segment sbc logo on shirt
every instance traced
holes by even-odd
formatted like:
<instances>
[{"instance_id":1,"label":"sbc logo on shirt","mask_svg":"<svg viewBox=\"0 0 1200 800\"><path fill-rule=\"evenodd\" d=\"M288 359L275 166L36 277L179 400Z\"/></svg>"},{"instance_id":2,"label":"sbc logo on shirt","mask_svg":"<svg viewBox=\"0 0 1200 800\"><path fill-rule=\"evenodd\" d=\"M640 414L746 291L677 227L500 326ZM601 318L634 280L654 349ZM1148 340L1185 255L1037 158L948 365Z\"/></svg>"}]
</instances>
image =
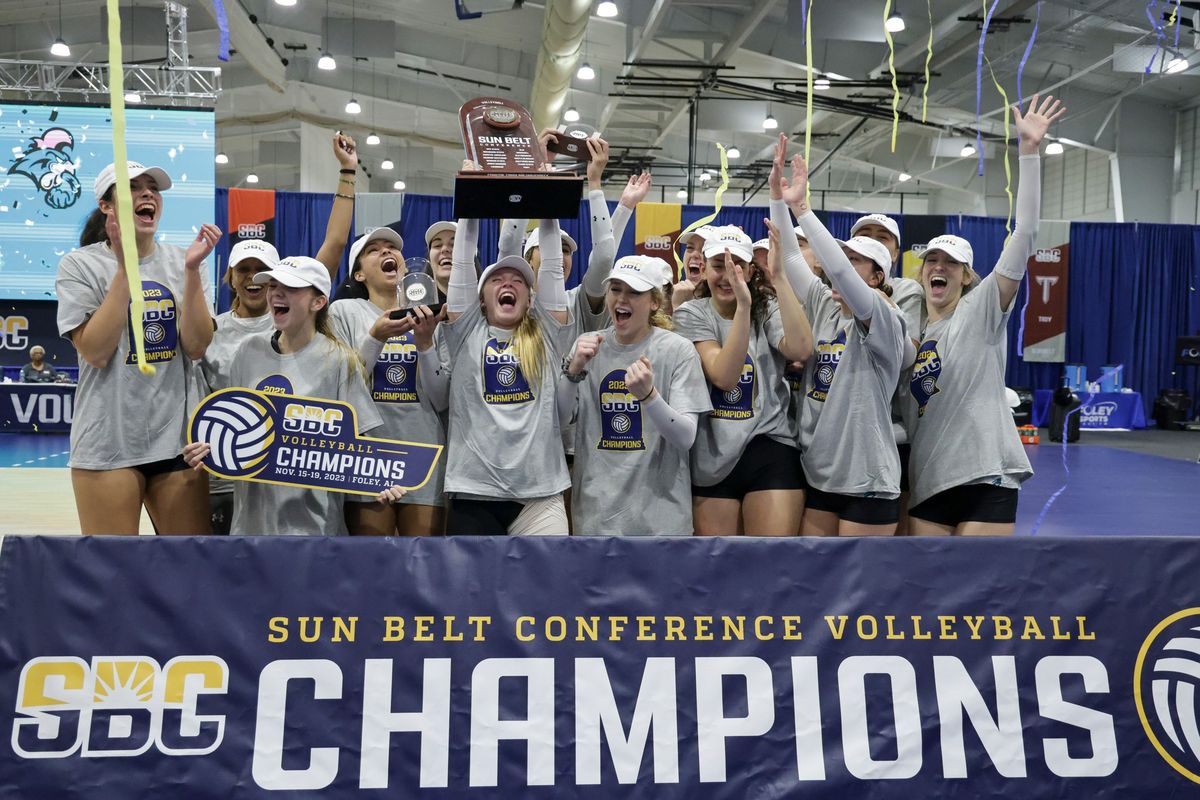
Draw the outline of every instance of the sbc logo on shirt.
<instances>
[{"instance_id":1,"label":"sbc logo on shirt","mask_svg":"<svg viewBox=\"0 0 1200 800\"><path fill-rule=\"evenodd\" d=\"M755 369L753 361L748 353L745 360L740 378L735 386L726 392L715 386L711 388L711 400L713 407L711 415L714 419L747 420L754 416L753 401L755 390Z\"/></svg>"},{"instance_id":2,"label":"sbc logo on shirt","mask_svg":"<svg viewBox=\"0 0 1200 800\"><path fill-rule=\"evenodd\" d=\"M516 354L509 352L510 341L502 342L493 337L488 339L484 349L482 368L484 402L494 405L520 404L532 401L533 395L522 371Z\"/></svg>"},{"instance_id":3,"label":"sbc logo on shirt","mask_svg":"<svg viewBox=\"0 0 1200 800\"><path fill-rule=\"evenodd\" d=\"M142 320L142 325L147 363L156 363L170 361L175 357L178 339L176 305L173 294L165 285L152 281L142 281L142 290L145 305ZM129 350L126 361L127 366L137 363L132 320L132 303L128 315L128 334Z\"/></svg>"},{"instance_id":4,"label":"sbc logo on shirt","mask_svg":"<svg viewBox=\"0 0 1200 800\"><path fill-rule=\"evenodd\" d=\"M412 332L400 336L389 338L373 370L372 399L377 402L400 403L418 403L419 399L416 391L417 351Z\"/></svg>"},{"instance_id":5,"label":"sbc logo on shirt","mask_svg":"<svg viewBox=\"0 0 1200 800\"><path fill-rule=\"evenodd\" d=\"M601 413L601 437L596 449L603 450L618 450L629 451L646 449L642 434L642 416L639 401L625 389L625 370L614 370L604 376L599 385L599 398Z\"/></svg>"},{"instance_id":6,"label":"sbc logo on shirt","mask_svg":"<svg viewBox=\"0 0 1200 800\"><path fill-rule=\"evenodd\" d=\"M923 416L928 402L933 395L939 392L937 384L942 368L936 340L930 340L922 344L918 351L913 368L911 383L911 391L918 404L918 416Z\"/></svg>"},{"instance_id":7,"label":"sbc logo on shirt","mask_svg":"<svg viewBox=\"0 0 1200 800\"><path fill-rule=\"evenodd\" d=\"M818 342L814 356L814 384L812 388L806 396L819 402L825 402L845 348L846 340L846 332L842 329L833 340Z\"/></svg>"}]
</instances>

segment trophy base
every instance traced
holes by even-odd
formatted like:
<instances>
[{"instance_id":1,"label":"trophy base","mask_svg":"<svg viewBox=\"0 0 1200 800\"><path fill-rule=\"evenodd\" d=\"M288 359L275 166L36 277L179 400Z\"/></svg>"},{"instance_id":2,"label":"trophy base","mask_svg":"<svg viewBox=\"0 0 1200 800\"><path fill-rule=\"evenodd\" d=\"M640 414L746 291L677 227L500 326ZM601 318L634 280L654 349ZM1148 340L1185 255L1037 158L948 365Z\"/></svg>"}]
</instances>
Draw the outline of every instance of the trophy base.
<instances>
[{"instance_id":1,"label":"trophy base","mask_svg":"<svg viewBox=\"0 0 1200 800\"><path fill-rule=\"evenodd\" d=\"M583 195L584 178L576 175L547 173L518 175L477 172L459 172L455 183L454 216L458 218L516 218L539 219L573 217L577 216Z\"/></svg>"}]
</instances>

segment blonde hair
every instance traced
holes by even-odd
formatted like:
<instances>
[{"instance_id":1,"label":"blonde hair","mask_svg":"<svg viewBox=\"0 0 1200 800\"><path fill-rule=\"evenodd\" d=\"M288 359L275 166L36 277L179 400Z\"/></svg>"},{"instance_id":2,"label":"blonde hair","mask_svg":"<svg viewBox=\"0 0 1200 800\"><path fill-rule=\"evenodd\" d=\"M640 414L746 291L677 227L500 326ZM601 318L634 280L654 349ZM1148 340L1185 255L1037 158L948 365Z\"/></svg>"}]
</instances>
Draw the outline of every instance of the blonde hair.
<instances>
[{"instance_id":1,"label":"blonde hair","mask_svg":"<svg viewBox=\"0 0 1200 800\"><path fill-rule=\"evenodd\" d=\"M334 332L329 321L329 313L330 305L328 301L316 314L315 325L317 332L327 337L336 347L355 373L369 386L370 380L365 365L356 351L339 339Z\"/></svg>"},{"instance_id":2,"label":"blonde hair","mask_svg":"<svg viewBox=\"0 0 1200 800\"><path fill-rule=\"evenodd\" d=\"M669 331L674 330L674 325L672 317L665 312L666 302L666 293L662 287L655 287L649 290L652 298L658 307L652 310L649 319L649 324L653 327L661 328Z\"/></svg>"},{"instance_id":3,"label":"blonde hair","mask_svg":"<svg viewBox=\"0 0 1200 800\"><path fill-rule=\"evenodd\" d=\"M510 346L531 389L536 392L535 387L539 387L544 373L547 354L539 323L531 312L527 311L511 337Z\"/></svg>"}]
</instances>

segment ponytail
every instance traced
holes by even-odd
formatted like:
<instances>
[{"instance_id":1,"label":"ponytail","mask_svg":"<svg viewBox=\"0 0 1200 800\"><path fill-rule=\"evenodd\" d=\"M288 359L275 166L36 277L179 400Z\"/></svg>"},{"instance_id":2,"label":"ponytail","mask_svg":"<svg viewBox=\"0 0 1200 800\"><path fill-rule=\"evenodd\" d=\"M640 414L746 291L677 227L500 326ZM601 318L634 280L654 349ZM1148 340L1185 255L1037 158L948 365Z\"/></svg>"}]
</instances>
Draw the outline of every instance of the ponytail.
<instances>
[{"instance_id":1,"label":"ponytail","mask_svg":"<svg viewBox=\"0 0 1200 800\"><path fill-rule=\"evenodd\" d=\"M369 385L369 378L364 364L357 352L342 341L336 336L329 321L330 307L329 302L316 313L315 323L316 331L331 340L345 358L347 362L363 381Z\"/></svg>"},{"instance_id":2,"label":"ponytail","mask_svg":"<svg viewBox=\"0 0 1200 800\"><path fill-rule=\"evenodd\" d=\"M547 354L539 323L531 312L527 312L511 337L511 347L530 386L534 390L541 385Z\"/></svg>"},{"instance_id":3,"label":"ponytail","mask_svg":"<svg viewBox=\"0 0 1200 800\"><path fill-rule=\"evenodd\" d=\"M669 331L674 329L674 324L670 315L666 313L665 309L667 300L666 295L666 291L661 287L655 287L650 290L651 296L657 306L650 314L649 323L653 327L661 328Z\"/></svg>"},{"instance_id":4,"label":"ponytail","mask_svg":"<svg viewBox=\"0 0 1200 800\"><path fill-rule=\"evenodd\" d=\"M91 211L85 221L80 236L79 247L85 247L89 245L108 241L106 228L107 220L106 215L98 206ZM110 187L101 199L108 202L112 202L114 187Z\"/></svg>"}]
</instances>

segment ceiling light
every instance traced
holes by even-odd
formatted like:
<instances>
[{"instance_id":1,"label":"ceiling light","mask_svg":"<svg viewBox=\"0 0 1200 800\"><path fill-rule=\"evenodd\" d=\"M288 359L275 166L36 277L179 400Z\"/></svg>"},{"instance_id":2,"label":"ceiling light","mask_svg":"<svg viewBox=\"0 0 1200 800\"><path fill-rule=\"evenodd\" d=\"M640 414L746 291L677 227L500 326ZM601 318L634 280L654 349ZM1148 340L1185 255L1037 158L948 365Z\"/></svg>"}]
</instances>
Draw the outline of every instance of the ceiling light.
<instances>
[{"instance_id":1,"label":"ceiling light","mask_svg":"<svg viewBox=\"0 0 1200 800\"><path fill-rule=\"evenodd\" d=\"M317 63L319 69L328 71L335 70L337 65L335 60L327 51L323 51Z\"/></svg>"},{"instance_id":2,"label":"ceiling light","mask_svg":"<svg viewBox=\"0 0 1200 800\"><path fill-rule=\"evenodd\" d=\"M576 77L580 80L589 81L595 79L595 72L588 62L584 62L578 69Z\"/></svg>"},{"instance_id":3,"label":"ceiling light","mask_svg":"<svg viewBox=\"0 0 1200 800\"><path fill-rule=\"evenodd\" d=\"M355 115L361 113L361 107L357 100L352 97L345 106L345 113Z\"/></svg>"},{"instance_id":4,"label":"ceiling light","mask_svg":"<svg viewBox=\"0 0 1200 800\"><path fill-rule=\"evenodd\" d=\"M58 57L69 57L71 54L69 46L60 38L56 38L50 48L51 55Z\"/></svg>"},{"instance_id":5,"label":"ceiling light","mask_svg":"<svg viewBox=\"0 0 1200 800\"><path fill-rule=\"evenodd\" d=\"M374 131L368 134L366 140L366 144L372 146L381 144L381 139Z\"/></svg>"},{"instance_id":6,"label":"ceiling light","mask_svg":"<svg viewBox=\"0 0 1200 800\"><path fill-rule=\"evenodd\" d=\"M259 181L259 177L254 173L249 173L246 177L246 183L251 184L257 184Z\"/></svg>"},{"instance_id":7,"label":"ceiling light","mask_svg":"<svg viewBox=\"0 0 1200 800\"><path fill-rule=\"evenodd\" d=\"M596 12L597 16L605 18L612 18L618 16L619 12L615 2L611 0L603 0L597 7Z\"/></svg>"},{"instance_id":8,"label":"ceiling light","mask_svg":"<svg viewBox=\"0 0 1200 800\"><path fill-rule=\"evenodd\" d=\"M215 157L215 163L220 165L224 165L229 163L229 159L227 155L223 152L218 152Z\"/></svg>"},{"instance_id":9,"label":"ceiling light","mask_svg":"<svg viewBox=\"0 0 1200 800\"><path fill-rule=\"evenodd\" d=\"M125 92L124 99L125 102L134 104L141 103L142 99L139 93L134 91Z\"/></svg>"},{"instance_id":10,"label":"ceiling light","mask_svg":"<svg viewBox=\"0 0 1200 800\"><path fill-rule=\"evenodd\" d=\"M296 5L297 0L275 0L275 3L280 6L288 7L292 7Z\"/></svg>"},{"instance_id":11,"label":"ceiling light","mask_svg":"<svg viewBox=\"0 0 1200 800\"><path fill-rule=\"evenodd\" d=\"M1189 67L1189 63L1187 59L1180 57L1175 57L1168 63L1165 71L1169 74L1174 74L1186 71Z\"/></svg>"},{"instance_id":12,"label":"ceiling light","mask_svg":"<svg viewBox=\"0 0 1200 800\"><path fill-rule=\"evenodd\" d=\"M1064 152L1064 148L1061 142L1053 141L1048 144L1045 151L1046 155L1059 155Z\"/></svg>"},{"instance_id":13,"label":"ceiling light","mask_svg":"<svg viewBox=\"0 0 1200 800\"><path fill-rule=\"evenodd\" d=\"M712 175L707 171L703 171L699 176L699 180L704 183L708 182L712 180Z\"/></svg>"},{"instance_id":14,"label":"ceiling light","mask_svg":"<svg viewBox=\"0 0 1200 800\"><path fill-rule=\"evenodd\" d=\"M388 171L392 170L394 167L394 162L390 159L386 159L382 161L380 166L381 170Z\"/></svg>"},{"instance_id":15,"label":"ceiling light","mask_svg":"<svg viewBox=\"0 0 1200 800\"><path fill-rule=\"evenodd\" d=\"M974 156L977 152L974 146L970 144L965 144L960 152L960 157L969 157Z\"/></svg>"},{"instance_id":16,"label":"ceiling light","mask_svg":"<svg viewBox=\"0 0 1200 800\"><path fill-rule=\"evenodd\" d=\"M729 148L726 153L728 159L735 159L740 158L741 154L739 149L735 146Z\"/></svg>"},{"instance_id":17,"label":"ceiling light","mask_svg":"<svg viewBox=\"0 0 1200 800\"><path fill-rule=\"evenodd\" d=\"M403 191L406 189L406 185L405 181L401 180L396 180L393 185L393 189L397 191Z\"/></svg>"},{"instance_id":18,"label":"ceiling light","mask_svg":"<svg viewBox=\"0 0 1200 800\"><path fill-rule=\"evenodd\" d=\"M897 8L885 22L885 27L888 32L893 33L898 33L904 31L906 26L904 21Z\"/></svg>"},{"instance_id":19,"label":"ceiling light","mask_svg":"<svg viewBox=\"0 0 1200 800\"><path fill-rule=\"evenodd\" d=\"M580 118L579 112L572 106L564 113L563 118L565 122L577 122Z\"/></svg>"},{"instance_id":20,"label":"ceiling light","mask_svg":"<svg viewBox=\"0 0 1200 800\"><path fill-rule=\"evenodd\" d=\"M897 176L897 180L901 183L911 181L912 177L909 173L902 172Z\"/></svg>"},{"instance_id":21,"label":"ceiling light","mask_svg":"<svg viewBox=\"0 0 1200 800\"><path fill-rule=\"evenodd\" d=\"M676 196L681 199L686 199L688 195L686 188L681 188L677 191Z\"/></svg>"},{"instance_id":22,"label":"ceiling light","mask_svg":"<svg viewBox=\"0 0 1200 800\"><path fill-rule=\"evenodd\" d=\"M831 89L831 82L826 78L815 78L813 84L814 91L825 91Z\"/></svg>"},{"instance_id":23,"label":"ceiling light","mask_svg":"<svg viewBox=\"0 0 1200 800\"><path fill-rule=\"evenodd\" d=\"M764 119L763 124L764 130L773 130L778 128L778 123L776 119L772 115L768 114L768 116Z\"/></svg>"}]
</instances>

